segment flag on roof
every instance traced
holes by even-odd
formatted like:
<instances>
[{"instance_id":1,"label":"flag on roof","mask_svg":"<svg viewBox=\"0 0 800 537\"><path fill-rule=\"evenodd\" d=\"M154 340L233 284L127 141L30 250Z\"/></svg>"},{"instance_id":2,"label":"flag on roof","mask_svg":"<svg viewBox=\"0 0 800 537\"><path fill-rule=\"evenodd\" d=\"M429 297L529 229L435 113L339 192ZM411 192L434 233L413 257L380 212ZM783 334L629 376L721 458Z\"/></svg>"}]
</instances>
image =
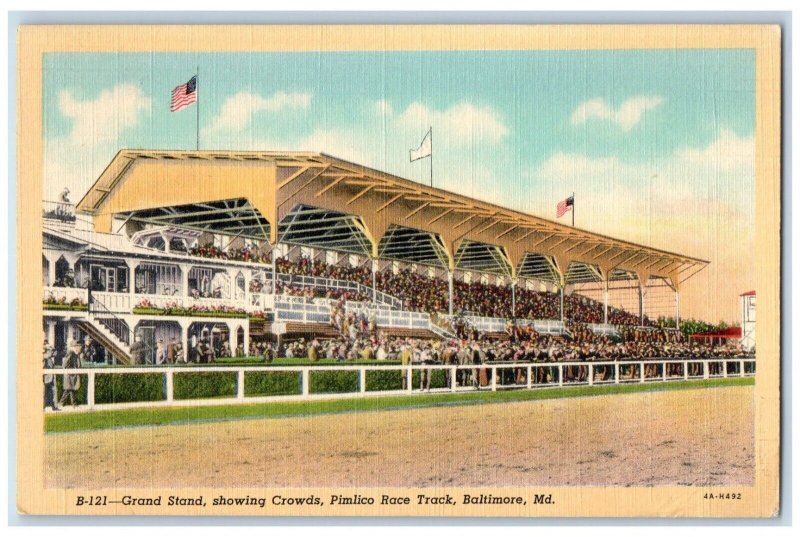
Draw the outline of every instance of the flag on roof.
<instances>
[{"instance_id":1,"label":"flag on roof","mask_svg":"<svg viewBox=\"0 0 800 537\"><path fill-rule=\"evenodd\" d=\"M410 149L410 161L412 162L424 158L432 156L432 128L426 134L422 141L420 145L417 149Z\"/></svg>"},{"instance_id":2,"label":"flag on roof","mask_svg":"<svg viewBox=\"0 0 800 537\"><path fill-rule=\"evenodd\" d=\"M574 196L571 196L561 201L557 205L556 214L558 219L562 216L567 212L571 210L574 205Z\"/></svg>"},{"instance_id":3,"label":"flag on roof","mask_svg":"<svg viewBox=\"0 0 800 537\"><path fill-rule=\"evenodd\" d=\"M189 81L174 88L172 94L170 108L170 112L176 112L197 102L197 76L193 76Z\"/></svg>"}]
</instances>

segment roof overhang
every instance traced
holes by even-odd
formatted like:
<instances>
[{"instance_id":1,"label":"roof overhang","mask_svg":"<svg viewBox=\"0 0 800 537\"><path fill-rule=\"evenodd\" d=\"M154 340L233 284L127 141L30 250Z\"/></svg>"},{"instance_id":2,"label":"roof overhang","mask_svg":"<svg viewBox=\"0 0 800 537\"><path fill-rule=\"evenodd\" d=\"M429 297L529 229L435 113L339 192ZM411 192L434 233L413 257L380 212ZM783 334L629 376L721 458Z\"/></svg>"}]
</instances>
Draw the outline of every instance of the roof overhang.
<instances>
[{"instance_id":1,"label":"roof overhang","mask_svg":"<svg viewBox=\"0 0 800 537\"><path fill-rule=\"evenodd\" d=\"M587 281L591 277L609 278L612 272L636 275L641 281L653 276L669 278L676 286L706 267L708 261L602 235L418 183L321 153L295 152L183 151L121 150L77 206L78 212L93 215L101 230L110 231L112 218L153 219L171 225L204 226L222 217L209 214L206 222L180 222L180 216L171 220L169 213L180 213L185 206L218 204L232 200L244 200L257 227L235 221L244 215L231 215L222 228L204 228L211 232L230 233L277 242L297 243L344 251L364 250L373 257L381 257L381 251L395 253L387 258L407 260L397 243L388 248L384 239L396 227L418 231L408 239L421 244L426 233L434 238L418 248L407 246L408 260L419 254L436 265L443 261L437 249L441 244L449 269L459 268L455 259L464 246L475 243L492 246L503 258L494 267L507 263L517 276L524 275L525 259L533 255L543 259L529 266L529 273L555 274L560 283ZM305 231L314 229L313 218L299 227L291 222L300 207L329 215L324 219L339 218L338 231L352 226L353 236L329 235L331 239Z\"/></svg>"}]
</instances>

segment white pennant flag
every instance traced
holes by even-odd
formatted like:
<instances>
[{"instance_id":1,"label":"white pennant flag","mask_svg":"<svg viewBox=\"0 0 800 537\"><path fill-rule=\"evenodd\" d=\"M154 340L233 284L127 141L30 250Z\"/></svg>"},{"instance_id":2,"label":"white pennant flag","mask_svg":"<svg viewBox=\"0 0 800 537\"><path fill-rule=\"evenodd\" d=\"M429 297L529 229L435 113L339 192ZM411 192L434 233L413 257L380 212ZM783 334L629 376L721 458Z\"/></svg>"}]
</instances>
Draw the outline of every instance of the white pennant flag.
<instances>
[{"instance_id":1,"label":"white pennant flag","mask_svg":"<svg viewBox=\"0 0 800 537\"><path fill-rule=\"evenodd\" d=\"M410 161L412 162L432 155L432 129L427 132L420 145L417 149L410 149Z\"/></svg>"}]
</instances>

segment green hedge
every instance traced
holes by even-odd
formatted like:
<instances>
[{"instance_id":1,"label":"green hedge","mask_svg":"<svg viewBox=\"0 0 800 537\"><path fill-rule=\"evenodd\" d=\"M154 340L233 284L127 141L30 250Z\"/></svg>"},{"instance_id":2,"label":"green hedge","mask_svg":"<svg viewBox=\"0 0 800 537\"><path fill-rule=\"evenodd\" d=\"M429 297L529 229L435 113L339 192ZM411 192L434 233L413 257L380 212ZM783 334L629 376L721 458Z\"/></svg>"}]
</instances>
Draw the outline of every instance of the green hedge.
<instances>
[{"instance_id":1,"label":"green hedge","mask_svg":"<svg viewBox=\"0 0 800 537\"><path fill-rule=\"evenodd\" d=\"M179 308L166 309L154 308L134 307L132 311L134 314L145 315L181 316L204 317L227 318L247 318L248 314L244 312L206 311L198 311L189 309Z\"/></svg>"},{"instance_id":2,"label":"green hedge","mask_svg":"<svg viewBox=\"0 0 800 537\"><path fill-rule=\"evenodd\" d=\"M403 380L407 374L405 370L389 370L385 371L368 371L367 375L366 392L399 390L403 389ZM432 388L444 388L449 386L444 370L435 370L432 372L430 386ZM413 371L412 380L414 388L418 389L420 385L420 370Z\"/></svg>"},{"instance_id":3,"label":"green hedge","mask_svg":"<svg viewBox=\"0 0 800 537\"><path fill-rule=\"evenodd\" d=\"M114 374L104 374L98 371L96 375L95 400L96 404L157 401L165 400L165 375L157 373ZM237 372L216 372L212 370L207 372L176 372L173 377L174 400L181 400L237 396ZM302 371L290 372L265 370L245 373L245 396L298 395L302 393ZM314 394L358 392L359 388L359 370L354 368L338 370L309 372L309 393ZM405 371L397 370L367 371L366 388L369 392L401 390ZM448 386L444 370L436 370L432 372L431 388L443 388ZM76 396L78 404L86 404L87 375L81 374L81 387ZM420 385L420 372L416 370L413 374L413 385L416 390ZM62 375L57 375L58 395L62 393Z\"/></svg>"},{"instance_id":4,"label":"green hedge","mask_svg":"<svg viewBox=\"0 0 800 537\"><path fill-rule=\"evenodd\" d=\"M152 401L160 401L165 400L165 375L150 372L149 374L123 374L119 375L101 374L96 375L95 402L99 404Z\"/></svg>"},{"instance_id":5,"label":"green hedge","mask_svg":"<svg viewBox=\"0 0 800 537\"><path fill-rule=\"evenodd\" d=\"M359 388L359 370L343 370L341 371L318 371L309 373L310 393L335 393L356 392Z\"/></svg>"},{"instance_id":6,"label":"green hedge","mask_svg":"<svg viewBox=\"0 0 800 537\"><path fill-rule=\"evenodd\" d=\"M292 395L297 395L301 393L301 374L299 370L298 372L249 372L245 374L245 396Z\"/></svg>"},{"instance_id":7,"label":"green hedge","mask_svg":"<svg viewBox=\"0 0 800 537\"><path fill-rule=\"evenodd\" d=\"M237 372L207 373L203 372L201 373L175 373L173 383L174 399L178 400L185 399L194 399L216 397L234 397L237 392Z\"/></svg>"}]
</instances>

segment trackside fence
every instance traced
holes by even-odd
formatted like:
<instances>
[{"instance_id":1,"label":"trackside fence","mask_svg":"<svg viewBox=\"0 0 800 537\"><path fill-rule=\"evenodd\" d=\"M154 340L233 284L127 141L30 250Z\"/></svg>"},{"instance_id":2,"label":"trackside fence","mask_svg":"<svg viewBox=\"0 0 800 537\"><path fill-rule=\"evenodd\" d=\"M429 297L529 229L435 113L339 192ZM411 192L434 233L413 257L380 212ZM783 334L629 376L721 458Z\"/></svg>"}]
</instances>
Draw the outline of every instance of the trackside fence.
<instances>
[{"instance_id":1,"label":"trackside fence","mask_svg":"<svg viewBox=\"0 0 800 537\"><path fill-rule=\"evenodd\" d=\"M292 400L330 399L384 395L554 388L568 386L594 386L614 384L673 382L715 378L750 377L755 375L755 358L732 358L728 359L693 360L668 359L639 361L532 363L525 362L466 365L413 364L409 366L397 365L366 365L183 367L135 367L100 369L50 369L42 371L44 375L77 375L81 377L83 399L76 408L80 410L165 406L195 406Z\"/></svg>"}]
</instances>

